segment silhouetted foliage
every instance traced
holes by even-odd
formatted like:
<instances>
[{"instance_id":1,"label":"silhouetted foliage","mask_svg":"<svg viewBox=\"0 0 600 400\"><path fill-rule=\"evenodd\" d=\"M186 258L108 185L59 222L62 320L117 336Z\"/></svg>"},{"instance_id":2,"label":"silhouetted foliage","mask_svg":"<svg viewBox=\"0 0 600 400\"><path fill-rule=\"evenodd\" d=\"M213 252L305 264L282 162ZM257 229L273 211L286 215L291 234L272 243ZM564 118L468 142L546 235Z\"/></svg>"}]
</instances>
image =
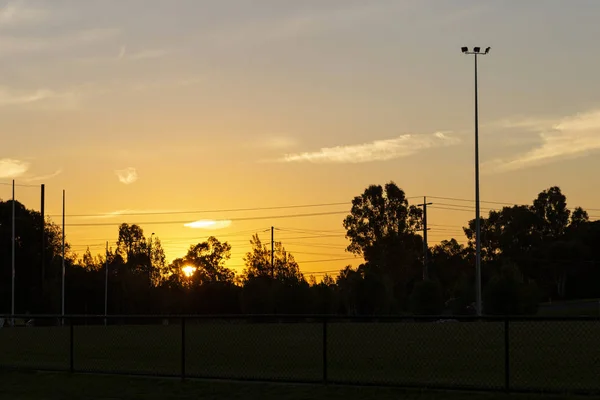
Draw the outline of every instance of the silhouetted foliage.
<instances>
[{"instance_id":1,"label":"silhouetted foliage","mask_svg":"<svg viewBox=\"0 0 600 400\"><path fill-rule=\"evenodd\" d=\"M437 282L429 280L419 282L415 285L410 298L411 310L415 315L441 315L444 308L443 294L441 285Z\"/></svg>"},{"instance_id":2,"label":"silhouetted foliage","mask_svg":"<svg viewBox=\"0 0 600 400\"><path fill-rule=\"evenodd\" d=\"M357 315L378 315L410 312L423 315L472 313L475 299L474 236L475 220L468 221L465 229L466 246L453 237L429 247L429 281L422 282L423 244L420 231L422 222L421 208L409 204L402 190L392 182L384 186L372 185L353 199L349 214L343 221L350 253L363 256L364 264L342 267L338 274L306 279L294 257L281 242L265 245L256 234L250 238L251 249L244 257L245 269L239 274L225 266L231 255L231 245L214 237L190 246L185 255L167 264L160 239L154 235L146 236L139 225L122 223L107 250L95 255L87 248L79 258L66 241L66 313L104 314L105 278L108 270L108 314L178 313L233 314L309 313ZM489 314L535 314L539 301L600 297L600 254L596 248L600 240L600 221L591 221L587 212L579 207L570 210L560 188L552 187L541 192L530 205L514 205L492 210L482 220L482 264L485 312ZM62 244L61 228L47 219L45 226L45 243L41 241L42 223L40 214L15 202L16 219L15 264L15 304L17 313L59 313L61 300ZM11 252L12 202L0 202L0 312L10 313L11 285ZM45 268L41 267L42 244L44 246Z\"/></svg>"}]
</instances>

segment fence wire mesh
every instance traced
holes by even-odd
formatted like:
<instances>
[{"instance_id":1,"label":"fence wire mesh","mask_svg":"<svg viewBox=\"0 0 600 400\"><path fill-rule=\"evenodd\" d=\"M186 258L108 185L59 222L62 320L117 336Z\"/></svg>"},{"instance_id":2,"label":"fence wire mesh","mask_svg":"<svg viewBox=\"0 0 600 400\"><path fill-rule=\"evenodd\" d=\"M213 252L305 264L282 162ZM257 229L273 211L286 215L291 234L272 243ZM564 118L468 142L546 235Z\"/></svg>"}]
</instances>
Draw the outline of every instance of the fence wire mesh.
<instances>
[{"instance_id":1,"label":"fence wire mesh","mask_svg":"<svg viewBox=\"0 0 600 400\"><path fill-rule=\"evenodd\" d=\"M122 318L118 320L109 320L107 327L100 324L87 325L75 324L74 329L74 368L79 371L92 372L125 373L155 375L179 375L180 357L180 325L162 323L162 319L154 318L135 319L131 318ZM102 322L99 318L96 322Z\"/></svg>"},{"instance_id":2,"label":"fence wire mesh","mask_svg":"<svg viewBox=\"0 0 600 400\"><path fill-rule=\"evenodd\" d=\"M332 380L351 383L379 383L429 387L434 386L477 387L495 389L502 388L504 383L503 344L503 324L498 322L450 322L444 323L424 322L362 323L330 323L328 342L330 351L329 362L329 375Z\"/></svg>"},{"instance_id":3,"label":"fence wire mesh","mask_svg":"<svg viewBox=\"0 0 600 400\"><path fill-rule=\"evenodd\" d=\"M69 370L70 364L70 330L68 326L62 326L59 318L37 318L35 321L27 317L0 317L0 367L6 367L25 368L32 369Z\"/></svg>"},{"instance_id":4,"label":"fence wire mesh","mask_svg":"<svg viewBox=\"0 0 600 400\"><path fill-rule=\"evenodd\" d=\"M189 319L186 324L186 370L189 376L246 379L305 381L320 381L322 374L322 324L307 322L292 323L278 320L255 322L243 320L219 320Z\"/></svg>"},{"instance_id":5,"label":"fence wire mesh","mask_svg":"<svg viewBox=\"0 0 600 400\"><path fill-rule=\"evenodd\" d=\"M404 386L597 393L600 388L600 320L583 319L509 320L486 318L444 322L434 319L384 318L369 322L355 318L282 316L191 316L109 317L105 323L102 317L65 317L63 327L60 316L17 317L5 316L0 331L0 367L170 376L303 382L327 382L361 384L384 384Z\"/></svg>"},{"instance_id":6,"label":"fence wire mesh","mask_svg":"<svg viewBox=\"0 0 600 400\"><path fill-rule=\"evenodd\" d=\"M511 386L515 389L537 389L565 391L600 391L600 320L596 321L526 321L510 322L509 335L511 339L510 347L510 376Z\"/></svg>"}]
</instances>

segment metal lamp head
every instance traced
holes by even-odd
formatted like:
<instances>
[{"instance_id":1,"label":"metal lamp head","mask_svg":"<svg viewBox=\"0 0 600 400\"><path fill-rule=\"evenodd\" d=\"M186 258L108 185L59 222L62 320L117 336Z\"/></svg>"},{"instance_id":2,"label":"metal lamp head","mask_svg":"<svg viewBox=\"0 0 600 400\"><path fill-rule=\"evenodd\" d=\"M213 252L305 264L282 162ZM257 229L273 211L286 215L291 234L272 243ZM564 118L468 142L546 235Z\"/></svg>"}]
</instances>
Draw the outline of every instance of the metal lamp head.
<instances>
[{"instance_id":1,"label":"metal lamp head","mask_svg":"<svg viewBox=\"0 0 600 400\"><path fill-rule=\"evenodd\" d=\"M464 53L467 53L468 51L468 47L461 47L461 51Z\"/></svg>"}]
</instances>

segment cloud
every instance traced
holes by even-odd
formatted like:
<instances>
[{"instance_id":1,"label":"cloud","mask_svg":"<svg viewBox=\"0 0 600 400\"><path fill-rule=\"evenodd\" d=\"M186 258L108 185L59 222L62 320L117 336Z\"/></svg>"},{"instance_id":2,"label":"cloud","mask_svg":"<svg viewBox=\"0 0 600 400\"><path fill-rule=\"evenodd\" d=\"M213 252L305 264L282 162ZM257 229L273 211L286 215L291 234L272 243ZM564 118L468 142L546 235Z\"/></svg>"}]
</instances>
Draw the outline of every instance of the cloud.
<instances>
[{"instance_id":1,"label":"cloud","mask_svg":"<svg viewBox=\"0 0 600 400\"><path fill-rule=\"evenodd\" d=\"M197 229L210 229L214 230L219 229L223 229L228 227L232 224L232 220L200 220L184 224L185 228L186 227Z\"/></svg>"},{"instance_id":2,"label":"cloud","mask_svg":"<svg viewBox=\"0 0 600 400\"><path fill-rule=\"evenodd\" d=\"M518 129L535 133L539 139L538 145L525 152L505 158L496 158L482 167L493 172L500 172L516 170L524 168L543 165L561 160L581 157L600 149L600 109L588 112L553 120L545 119L525 119L514 122L504 121L500 124L507 128Z\"/></svg>"},{"instance_id":3,"label":"cloud","mask_svg":"<svg viewBox=\"0 0 600 400\"><path fill-rule=\"evenodd\" d=\"M275 136L271 137L268 137L264 139L257 144L260 147L264 147L272 149L280 149L278 150L289 148L296 146L298 142L295 138L283 136Z\"/></svg>"},{"instance_id":4,"label":"cloud","mask_svg":"<svg viewBox=\"0 0 600 400\"><path fill-rule=\"evenodd\" d=\"M119 181L124 184L131 184L138 180L138 175L136 169L132 167L128 167L128 168L120 170L116 170L115 172L118 177Z\"/></svg>"},{"instance_id":5,"label":"cloud","mask_svg":"<svg viewBox=\"0 0 600 400\"><path fill-rule=\"evenodd\" d=\"M180 212L176 210L158 210L160 209L152 210L145 210L125 209L121 209L123 210L118 210L99 214L95 215L88 215L82 216L83 218L94 219L106 219L120 217L124 215L147 215L166 214L174 212Z\"/></svg>"},{"instance_id":6,"label":"cloud","mask_svg":"<svg viewBox=\"0 0 600 400\"><path fill-rule=\"evenodd\" d=\"M438 132L431 135L417 135L405 134L393 139L379 140L363 144L341 146L322 148L318 151L301 153L287 154L278 161L289 162L300 162L305 161L317 163L360 163L376 161L384 161L409 156L426 149L452 145L459 143L460 139L454 136L450 136L443 132Z\"/></svg>"},{"instance_id":7,"label":"cloud","mask_svg":"<svg viewBox=\"0 0 600 400\"><path fill-rule=\"evenodd\" d=\"M126 46L124 45L122 45L120 49L119 54L117 58L117 59L121 59L125 56L126 52Z\"/></svg>"},{"instance_id":8,"label":"cloud","mask_svg":"<svg viewBox=\"0 0 600 400\"><path fill-rule=\"evenodd\" d=\"M26 53L47 51L50 52L82 46L88 46L114 38L120 34L120 29L114 28L96 28L92 29L87 29L63 34L50 37L46 36L12 36L4 35L0 36L0 55L3 56L22 53Z\"/></svg>"},{"instance_id":9,"label":"cloud","mask_svg":"<svg viewBox=\"0 0 600 400\"><path fill-rule=\"evenodd\" d=\"M5 27L18 26L26 24L36 24L48 18L49 12L46 10L38 8L27 7L24 1L13 1L6 4L4 7L0 8L0 27Z\"/></svg>"},{"instance_id":10,"label":"cloud","mask_svg":"<svg viewBox=\"0 0 600 400\"><path fill-rule=\"evenodd\" d=\"M26 182L45 181L53 178L59 175L63 172L62 168L57 170L51 174L39 176L30 177L25 179Z\"/></svg>"},{"instance_id":11,"label":"cloud","mask_svg":"<svg viewBox=\"0 0 600 400\"><path fill-rule=\"evenodd\" d=\"M143 50L132 54L128 56L129 59L134 60L143 60L159 58L166 56L169 52L163 49L146 49L148 50Z\"/></svg>"},{"instance_id":12,"label":"cloud","mask_svg":"<svg viewBox=\"0 0 600 400\"><path fill-rule=\"evenodd\" d=\"M20 176L26 173L31 165L27 162L13 159L5 158L0 160L0 178L15 178Z\"/></svg>"},{"instance_id":13,"label":"cloud","mask_svg":"<svg viewBox=\"0 0 600 400\"><path fill-rule=\"evenodd\" d=\"M202 39L211 38L217 46L224 46L244 44L250 42L261 43L278 42L318 34L323 32L355 27L363 22L372 21L396 11L403 10L412 5L405 2L364 2L356 5L329 8L325 7L318 10L304 10L266 20L262 20L222 27L218 30L203 35Z\"/></svg>"},{"instance_id":14,"label":"cloud","mask_svg":"<svg viewBox=\"0 0 600 400\"><path fill-rule=\"evenodd\" d=\"M143 60L159 58L166 56L169 52L163 49L147 49L132 53L128 53L126 45L122 45L119 52L117 59L120 60L124 59L135 60ZM108 59L105 61L109 61Z\"/></svg>"},{"instance_id":15,"label":"cloud","mask_svg":"<svg viewBox=\"0 0 600 400\"><path fill-rule=\"evenodd\" d=\"M31 91L16 91L6 88L0 87L0 106L19 105L37 102L53 98L63 97L66 94L58 93L49 89L39 89Z\"/></svg>"}]
</instances>

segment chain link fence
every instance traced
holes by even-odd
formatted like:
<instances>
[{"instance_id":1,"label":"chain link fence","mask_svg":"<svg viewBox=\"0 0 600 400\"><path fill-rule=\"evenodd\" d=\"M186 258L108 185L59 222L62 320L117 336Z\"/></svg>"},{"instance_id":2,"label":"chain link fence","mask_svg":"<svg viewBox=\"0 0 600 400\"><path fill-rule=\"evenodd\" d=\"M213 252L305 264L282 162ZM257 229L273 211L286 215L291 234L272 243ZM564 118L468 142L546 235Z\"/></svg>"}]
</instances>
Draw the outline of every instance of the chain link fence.
<instances>
[{"instance_id":1,"label":"chain link fence","mask_svg":"<svg viewBox=\"0 0 600 400\"><path fill-rule=\"evenodd\" d=\"M408 387L587 393L600 393L600 320L588 318L485 318L467 317L456 320L408 317L379 317L375 320L332 316L113 316L106 318L102 316L5 316L0 331L0 368L10 368L166 376L247 380L404 386Z\"/></svg>"}]
</instances>

